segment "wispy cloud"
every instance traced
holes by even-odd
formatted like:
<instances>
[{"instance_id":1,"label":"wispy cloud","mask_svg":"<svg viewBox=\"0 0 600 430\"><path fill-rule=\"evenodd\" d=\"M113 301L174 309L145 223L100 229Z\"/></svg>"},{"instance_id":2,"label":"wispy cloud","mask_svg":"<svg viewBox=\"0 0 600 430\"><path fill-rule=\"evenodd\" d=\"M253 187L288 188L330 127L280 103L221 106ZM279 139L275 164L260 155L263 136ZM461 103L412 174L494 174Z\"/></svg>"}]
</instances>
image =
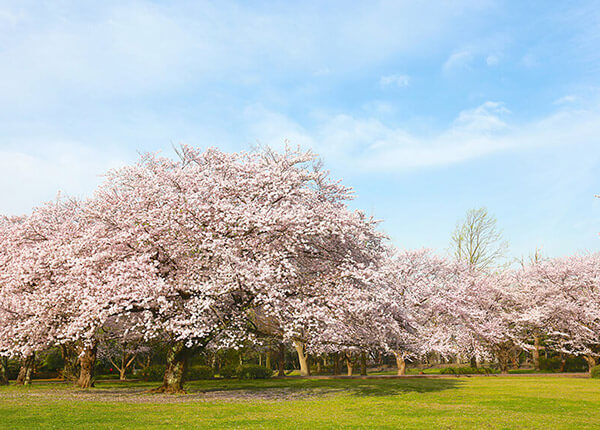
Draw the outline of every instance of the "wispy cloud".
<instances>
[{"instance_id":1,"label":"wispy cloud","mask_svg":"<svg viewBox=\"0 0 600 430\"><path fill-rule=\"evenodd\" d=\"M499 62L499 58L497 55L493 54L489 54L486 58L486 64L489 66L494 66L498 64Z\"/></svg>"},{"instance_id":2,"label":"wispy cloud","mask_svg":"<svg viewBox=\"0 0 600 430\"><path fill-rule=\"evenodd\" d=\"M523 2L499 2L495 0L455 0L435 5L411 0L363 2L244 2L240 0L162 2L151 0L104 0L100 5L72 0L51 1L0 0L0 213L21 213L62 191L72 195L89 195L106 168L136 159L138 151L170 150L171 142L238 151L259 143L282 146L285 139L320 153L336 175L363 189L369 205L389 208L388 227L411 225L410 231L397 227L400 239L413 235L412 242L418 247L432 230L426 219L440 227L444 221L428 207L442 203L447 208L487 201L490 187L508 180L506 170L477 172L477 167L519 158L526 167L512 176L510 203L499 201L497 207L530 206L512 220L516 226L527 216L538 226L540 213L551 213L558 200L573 219L597 214L573 201L576 192L582 202L591 194L600 155L600 83L599 18L597 2L585 0L576 3L550 2L542 9ZM394 173L402 172L418 196L414 217L401 219L407 208L389 197L400 186ZM431 177L449 187L443 203L432 197ZM454 193L451 176L458 182L477 179L483 185ZM540 233L540 237L558 237L562 215ZM586 239L569 231L561 234L576 247ZM549 190L548 204L538 205L540 190ZM533 179L539 177L540 188L524 189ZM372 179L383 172L375 191ZM423 230L412 229L414 222L423 224ZM517 204L512 194L523 193Z\"/></svg>"},{"instance_id":3,"label":"wispy cloud","mask_svg":"<svg viewBox=\"0 0 600 430\"><path fill-rule=\"evenodd\" d=\"M555 100L553 103L557 105L562 105L575 103L578 99L576 96L570 95L566 95Z\"/></svg>"},{"instance_id":4,"label":"wispy cloud","mask_svg":"<svg viewBox=\"0 0 600 430\"><path fill-rule=\"evenodd\" d=\"M36 149L29 147L23 142L0 149L0 194L3 198L0 212L6 214L19 214L28 212L32 207L55 198L58 192L75 197L88 196L95 186L101 182L103 174L110 168L118 167L134 157L135 153L123 151L94 148L81 142L48 140L44 141L38 140Z\"/></svg>"},{"instance_id":5,"label":"wispy cloud","mask_svg":"<svg viewBox=\"0 0 600 430\"><path fill-rule=\"evenodd\" d=\"M490 101L487 101L473 109L468 109L460 112L453 125L454 129L475 134L489 134L499 132L506 130L508 126L502 117L511 112L502 103Z\"/></svg>"},{"instance_id":6,"label":"wispy cloud","mask_svg":"<svg viewBox=\"0 0 600 430\"><path fill-rule=\"evenodd\" d=\"M399 88L406 87L410 84L410 76L403 74L395 74L391 75L387 75L381 77L379 82L381 87L387 87L394 86Z\"/></svg>"},{"instance_id":7,"label":"wispy cloud","mask_svg":"<svg viewBox=\"0 0 600 430\"><path fill-rule=\"evenodd\" d=\"M435 167L464 162L505 151L516 151L560 145L567 145L572 142L593 144L600 133L600 110L568 111L561 110L540 119L520 124L511 124L510 112L502 103L488 101L478 106L459 112L454 121L435 135L419 135L401 127L388 126L374 117L357 117L345 114L323 117L314 128L306 128L280 114L269 113L264 116L264 122L258 122L252 131L261 135L263 143L278 145L288 137L291 142L310 146L336 165L365 172L374 171L388 171ZM266 126L269 132L263 131Z\"/></svg>"},{"instance_id":8,"label":"wispy cloud","mask_svg":"<svg viewBox=\"0 0 600 430\"><path fill-rule=\"evenodd\" d=\"M533 54L531 53L527 53L522 57L520 62L524 67L529 68L534 68L540 65L538 58Z\"/></svg>"},{"instance_id":9,"label":"wispy cloud","mask_svg":"<svg viewBox=\"0 0 600 430\"><path fill-rule=\"evenodd\" d=\"M203 2L181 2L177 8L167 3L113 0L92 11L51 2L24 9L17 3L0 6L0 40L4 48L0 52L0 101L2 105L25 106L51 104L61 100L67 95L73 100L94 98L133 97L152 91L162 93L225 80L242 83L250 78L254 85L261 84L261 76L306 76L339 74L354 68L380 64L392 55L398 56L431 50L443 40L444 34L458 19L454 12L459 10L465 13L480 9L467 0L463 0L431 10L426 5L412 2L357 4L335 3L328 6L305 8L286 2L267 8L251 7L243 3L227 0L214 4Z\"/></svg>"},{"instance_id":10,"label":"wispy cloud","mask_svg":"<svg viewBox=\"0 0 600 430\"><path fill-rule=\"evenodd\" d=\"M443 64L442 68L444 72L449 72L451 71L468 67L471 62L473 58L473 53L469 50L465 49L452 53Z\"/></svg>"}]
</instances>

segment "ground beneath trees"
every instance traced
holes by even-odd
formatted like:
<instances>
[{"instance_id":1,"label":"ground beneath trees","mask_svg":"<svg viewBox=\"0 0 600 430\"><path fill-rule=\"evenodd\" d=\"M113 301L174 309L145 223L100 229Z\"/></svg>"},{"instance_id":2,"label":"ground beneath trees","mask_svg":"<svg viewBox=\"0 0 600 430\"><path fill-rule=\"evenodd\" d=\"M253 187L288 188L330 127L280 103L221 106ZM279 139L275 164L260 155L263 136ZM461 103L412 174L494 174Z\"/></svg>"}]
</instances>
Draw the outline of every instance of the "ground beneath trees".
<instances>
[{"instance_id":1,"label":"ground beneath trees","mask_svg":"<svg viewBox=\"0 0 600 430\"><path fill-rule=\"evenodd\" d=\"M104 388L99 383L99 387L89 390L72 389L65 387L43 390L17 388L9 391L0 392L0 402L9 401L37 402L52 397L53 401L99 402L144 404L183 403L203 401L283 401L303 399L318 397L324 397L345 391L344 389L333 389L322 388L310 390L301 390L290 388L274 388L262 390L225 390L203 391L188 387L188 392L183 395L155 394L149 392L148 387L125 386L110 388Z\"/></svg>"}]
</instances>

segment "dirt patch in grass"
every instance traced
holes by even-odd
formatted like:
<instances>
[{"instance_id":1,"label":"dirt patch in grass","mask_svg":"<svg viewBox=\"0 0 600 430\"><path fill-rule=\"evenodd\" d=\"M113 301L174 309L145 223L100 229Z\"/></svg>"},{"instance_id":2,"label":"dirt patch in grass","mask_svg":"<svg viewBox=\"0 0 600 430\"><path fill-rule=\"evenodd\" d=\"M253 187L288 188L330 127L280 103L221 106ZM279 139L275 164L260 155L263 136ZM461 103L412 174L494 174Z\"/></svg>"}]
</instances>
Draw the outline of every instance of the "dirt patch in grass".
<instances>
[{"instance_id":1,"label":"dirt patch in grass","mask_svg":"<svg viewBox=\"0 0 600 430\"><path fill-rule=\"evenodd\" d=\"M347 390L334 388L328 389L321 388L315 389L301 389L277 388L258 390L211 390L207 391L193 390L185 394L170 395L149 393L147 388L93 388L88 390L72 389L40 390L14 389L0 392L0 401L18 401L22 400L59 402L70 401L124 403L181 403L211 401L285 401L327 397L342 393Z\"/></svg>"}]
</instances>

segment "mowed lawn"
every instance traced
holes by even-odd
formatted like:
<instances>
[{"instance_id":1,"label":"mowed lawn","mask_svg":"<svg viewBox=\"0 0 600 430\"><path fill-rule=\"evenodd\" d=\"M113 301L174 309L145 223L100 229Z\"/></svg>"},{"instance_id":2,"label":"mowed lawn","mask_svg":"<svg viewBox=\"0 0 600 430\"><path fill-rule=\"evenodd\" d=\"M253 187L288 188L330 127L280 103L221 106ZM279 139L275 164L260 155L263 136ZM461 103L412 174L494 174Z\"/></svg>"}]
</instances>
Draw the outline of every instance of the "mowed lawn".
<instances>
[{"instance_id":1,"label":"mowed lawn","mask_svg":"<svg viewBox=\"0 0 600 430\"><path fill-rule=\"evenodd\" d=\"M139 383L102 383L92 390L80 391L64 384L38 383L30 387L0 387L0 428L108 428L121 429L144 428L328 428L407 428L414 429L435 428L452 429L475 428L522 428L569 429L600 428L600 380L553 377L509 377L489 376L440 379L331 380L298 379L255 381L201 381L188 384L188 394L172 396L150 394L145 391L157 384Z\"/></svg>"}]
</instances>

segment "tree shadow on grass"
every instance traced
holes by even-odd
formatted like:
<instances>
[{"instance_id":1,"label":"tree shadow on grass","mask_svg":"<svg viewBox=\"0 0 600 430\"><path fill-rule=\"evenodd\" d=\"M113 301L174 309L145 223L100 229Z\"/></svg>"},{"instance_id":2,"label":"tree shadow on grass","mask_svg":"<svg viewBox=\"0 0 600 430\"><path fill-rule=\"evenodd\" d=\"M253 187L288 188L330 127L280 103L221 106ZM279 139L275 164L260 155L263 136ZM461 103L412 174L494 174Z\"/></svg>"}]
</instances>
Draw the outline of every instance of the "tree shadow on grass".
<instances>
[{"instance_id":1,"label":"tree shadow on grass","mask_svg":"<svg viewBox=\"0 0 600 430\"><path fill-rule=\"evenodd\" d=\"M330 394L344 394L369 397L380 396L393 396L410 392L422 393L435 392L459 388L465 381L450 379L392 379L386 380L376 379L276 379L274 380L248 381L231 380L201 381L190 382L186 387L189 393L221 393L234 392L238 394L247 392L249 397L258 396L258 397L274 395L278 392L293 395L316 396Z\"/></svg>"},{"instance_id":2,"label":"tree shadow on grass","mask_svg":"<svg viewBox=\"0 0 600 430\"><path fill-rule=\"evenodd\" d=\"M0 390L0 400L9 398L38 399L49 397L55 400L70 400L127 403L168 403L198 401L281 401L325 398L335 396L380 397L391 397L407 393L419 393L436 392L458 388L465 382L457 379L319 379L287 378L285 379L251 380L219 380L193 381L186 384L187 395L149 394L148 389L154 387L158 383L144 382L130 382L117 384L109 383L98 384L95 388L83 390L64 385L54 384L43 384L32 386L30 390L23 390L21 386L11 389Z\"/></svg>"}]
</instances>

